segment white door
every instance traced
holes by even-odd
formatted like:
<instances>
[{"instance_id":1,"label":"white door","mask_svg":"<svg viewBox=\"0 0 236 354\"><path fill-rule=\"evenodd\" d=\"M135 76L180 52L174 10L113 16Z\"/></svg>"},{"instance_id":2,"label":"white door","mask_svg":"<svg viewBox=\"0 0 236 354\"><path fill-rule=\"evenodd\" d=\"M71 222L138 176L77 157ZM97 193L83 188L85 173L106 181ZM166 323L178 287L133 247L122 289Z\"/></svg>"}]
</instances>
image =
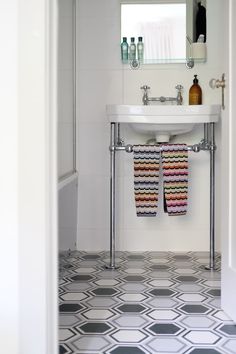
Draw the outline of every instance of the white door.
<instances>
[{"instance_id":1,"label":"white door","mask_svg":"<svg viewBox=\"0 0 236 354\"><path fill-rule=\"evenodd\" d=\"M222 247L222 298L221 305L223 310L236 322L236 212L236 147L236 65L236 23L235 19L236 15L236 0L225 0L226 17L225 28L228 29L225 40L225 58L226 88L226 109L222 113L222 182L221 186L222 194L221 196L222 200L221 212L222 220L221 239ZM219 22L219 26L224 27Z\"/></svg>"}]
</instances>

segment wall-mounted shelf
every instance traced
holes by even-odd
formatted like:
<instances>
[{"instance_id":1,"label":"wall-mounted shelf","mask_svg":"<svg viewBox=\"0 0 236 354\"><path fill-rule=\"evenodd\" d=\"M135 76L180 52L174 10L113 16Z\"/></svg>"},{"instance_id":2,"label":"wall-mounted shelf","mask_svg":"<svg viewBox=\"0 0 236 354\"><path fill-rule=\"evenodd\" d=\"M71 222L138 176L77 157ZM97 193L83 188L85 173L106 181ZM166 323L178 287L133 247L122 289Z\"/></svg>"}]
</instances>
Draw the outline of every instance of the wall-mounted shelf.
<instances>
[{"instance_id":1,"label":"wall-mounted shelf","mask_svg":"<svg viewBox=\"0 0 236 354\"><path fill-rule=\"evenodd\" d=\"M137 59L133 60L129 60L126 62L122 62L123 66L128 68L131 67L132 69L136 69L144 65L149 65L164 64L162 65L171 64L185 64L191 61L191 59L193 64L192 68L195 64L205 63L206 62L206 58L201 59L187 58L179 58L171 59L165 58L167 59L145 59L141 62L140 63Z\"/></svg>"}]
</instances>

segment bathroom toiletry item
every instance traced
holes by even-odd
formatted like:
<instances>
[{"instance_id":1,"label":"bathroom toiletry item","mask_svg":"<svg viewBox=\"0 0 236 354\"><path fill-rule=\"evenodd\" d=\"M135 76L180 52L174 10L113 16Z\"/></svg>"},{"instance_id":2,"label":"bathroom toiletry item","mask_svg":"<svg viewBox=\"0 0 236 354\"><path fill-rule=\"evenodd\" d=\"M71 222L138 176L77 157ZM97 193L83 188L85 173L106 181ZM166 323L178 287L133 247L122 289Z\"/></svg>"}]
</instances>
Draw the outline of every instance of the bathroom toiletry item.
<instances>
[{"instance_id":1,"label":"bathroom toiletry item","mask_svg":"<svg viewBox=\"0 0 236 354\"><path fill-rule=\"evenodd\" d=\"M198 83L197 75L194 75L193 85L190 87L189 94L189 105L198 105L202 104L202 92L201 88Z\"/></svg>"},{"instance_id":2,"label":"bathroom toiletry item","mask_svg":"<svg viewBox=\"0 0 236 354\"><path fill-rule=\"evenodd\" d=\"M128 48L129 50L128 46L129 48L127 41L127 37L123 37L123 42L121 44L121 58L123 63L127 63L128 61Z\"/></svg>"},{"instance_id":3,"label":"bathroom toiletry item","mask_svg":"<svg viewBox=\"0 0 236 354\"><path fill-rule=\"evenodd\" d=\"M130 50L130 52L129 59L132 60L136 59L136 49L135 38L133 37L131 37Z\"/></svg>"},{"instance_id":4,"label":"bathroom toiletry item","mask_svg":"<svg viewBox=\"0 0 236 354\"><path fill-rule=\"evenodd\" d=\"M160 146L156 145L134 145L133 148L134 175L134 189L136 209L137 216L146 216L144 217L156 216L157 212L158 195L159 175Z\"/></svg>"},{"instance_id":5,"label":"bathroom toiletry item","mask_svg":"<svg viewBox=\"0 0 236 354\"><path fill-rule=\"evenodd\" d=\"M164 206L169 216L185 215L187 211L188 187L188 149L186 144L165 144L161 146L161 156L163 175Z\"/></svg>"},{"instance_id":6,"label":"bathroom toiletry item","mask_svg":"<svg viewBox=\"0 0 236 354\"><path fill-rule=\"evenodd\" d=\"M204 34L200 34L197 41L199 43L204 43Z\"/></svg>"},{"instance_id":7,"label":"bathroom toiletry item","mask_svg":"<svg viewBox=\"0 0 236 354\"><path fill-rule=\"evenodd\" d=\"M190 48L191 52L190 54L191 58L196 59L202 59L202 60L206 59L206 43L200 42L195 42L197 43L192 43Z\"/></svg>"},{"instance_id":8,"label":"bathroom toiletry item","mask_svg":"<svg viewBox=\"0 0 236 354\"><path fill-rule=\"evenodd\" d=\"M140 62L143 62L144 48L143 39L142 37L138 37L137 49L137 53L138 59Z\"/></svg>"},{"instance_id":9,"label":"bathroom toiletry item","mask_svg":"<svg viewBox=\"0 0 236 354\"><path fill-rule=\"evenodd\" d=\"M206 16L206 9L202 4L201 6L201 2L198 2L198 10L196 16L196 36L195 43L201 34L205 35L204 36L204 40L206 43L206 21L207 23Z\"/></svg>"}]
</instances>

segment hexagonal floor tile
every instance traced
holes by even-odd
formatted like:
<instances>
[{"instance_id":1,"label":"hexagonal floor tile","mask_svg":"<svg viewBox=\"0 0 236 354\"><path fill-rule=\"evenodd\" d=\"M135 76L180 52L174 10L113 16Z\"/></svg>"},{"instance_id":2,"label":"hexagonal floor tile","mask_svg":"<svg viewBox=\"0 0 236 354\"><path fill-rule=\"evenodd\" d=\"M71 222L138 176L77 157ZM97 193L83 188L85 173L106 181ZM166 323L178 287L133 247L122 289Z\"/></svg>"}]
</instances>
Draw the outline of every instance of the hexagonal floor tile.
<instances>
[{"instance_id":1,"label":"hexagonal floor tile","mask_svg":"<svg viewBox=\"0 0 236 354\"><path fill-rule=\"evenodd\" d=\"M91 281L93 278L94 277L86 274L79 274L71 277L70 277L72 281Z\"/></svg>"},{"instance_id":2,"label":"hexagonal floor tile","mask_svg":"<svg viewBox=\"0 0 236 354\"><path fill-rule=\"evenodd\" d=\"M187 282L195 283L200 280L198 279L200 278L194 277L196 276L187 275L185 276L179 276L175 278L177 280L182 283Z\"/></svg>"},{"instance_id":3,"label":"hexagonal floor tile","mask_svg":"<svg viewBox=\"0 0 236 354\"><path fill-rule=\"evenodd\" d=\"M174 291L166 288L157 288L155 289L154 289L149 292L151 295L158 296L172 296L176 293Z\"/></svg>"},{"instance_id":4,"label":"hexagonal floor tile","mask_svg":"<svg viewBox=\"0 0 236 354\"><path fill-rule=\"evenodd\" d=\"M174 282L166 279L162 279L158 280L153 280L148 282L148 284L149 284L154 287L170 287L175 284Z\"/></svg>"},{"instance_id":5,"label":"hexagonal floor tile","mask_svg":"<svg viewBox=\"0 0 236 354\"><path fill-rule=\"evenodd\" d=\"M75 328L80 331L80 332L85 334L89 333L100 334L104 334L108 332L112 327L106 323L102 322L89 322Z\"/></svg>"},{"instance_id":6,"label":"hexagonal floor tile","mask_svg":"<svg viewBox=\"0 0 236 354\"><path fill-rule=\"evenodd\" d=\"M183 350L186 346L184 343L177 338L155 338L150 340L147 344L148 347L156 353L157 353L161 352L170 354L174 353L178 353L183 352Z\"/></svg>"},{"instance_id":7,"label":"hexagonal floor tile","mask_svg":"<svg viewBox=\"0 0 236 354\"><path fill-rule=\"evenodd\" d=\"M148 275L149 277L163 279L167 279L171 277L171 273L167 271L163 271L161 270L159 271L155 270L151 272Z\"/></svg>"},{"instance_id":8,"label":"hexagonal floor tile","mask_svg":"<svg viewBox=\"0 0 236 354\"><path fill-rule=\"evenodd\" d=\"M140 260L145 258L145 256L141 254L136 254L134 253L129 255L126 257L130 260Z\"/></svg>"},{"instance_id":9,"label":"hexagonal floor tile","mask_svg":"<svg viewBox=\"0 0 236 354\"><path fill-rule=\"evenodd\" d=\"M96 254L85 254L87 255L83 255L82 258L86 260L95 260L100 259L100 255Z\"/></svg>"},{"instance_id":10,"label":"hexagonal floor tile","mask_svg":"<svg viewBox=\"0 0 236 354\"><path fill-rule=\"evenodd\" d=\"M207 294L213 297L217 297L221 296L221 289L211 289L207 291L206 294Z\"/></svg>"},{"instance_id":11,"label":"hexagonal floor tile","mask_svg":"<svg viewBox=\"0 0 236 354\"><path fill-rule=\"evenodd\" d=\"M212 345L217 343L220 339L220 337L214 333L210 331L204 331L198 330L200 331L194 330L196 331L189 331L186 335L185 333L184 338L188 341L193 344L204 345Z\"/></svg>"},{"instance_id":12,"label":"hexagonal floor tile","mask_svg":"<svg viewBox=\"0 0 236 354\"><path fill-rule=\"evenodd\" d=\"M150 317L155 320L174 320L180 316L181 315L173 310L154 310L149 313L145 314L149 317Z\"/></svg>"},{"instance_id":13,"label":"hexagonal floor tile","mask_svg":"<svg viewBox=\"0 0 236 354\"><path fill-rule=\"evenodd\" d=\"M211 311L209 310L212 310L205 306L196 304L190 304L188 305L184 305L178 308L182 311L182 312L190 314L205 314Z\"/></svg>"},{"instance_id":14,"label":"hexagonal floor tile","mask_svg":"<svg viewBox=\"0 0 236 354\"><path fill-rule=\"evenodd\" d=\"M203 302L206 298L206 297L200 294L192 293L186 293L188 294L183 294L179 296L178 295L178 299L179 299L185 302Z\"/></svg>"},{"instance_id":15,"label":"hexagonal floor tile","mask_svg":"<svg viewBox=\"0 0 236 354\"><path fill-rule=\"evenodd\" d=\"M151 327L146 328L151 332L156 335L177 335L180 331L184 330L182 328L174 324L170 323L157 323L153 325L149 326Z\"/></svg>"},{"instance_id":16,"label":"hexagonal floor tile","mask_svg":"<svg viewBox=\"0 0 236 354\"><path fill-rule=\"evenodd\" d=\"M221 302L220 298L215 298L209 301L207 301L207 305L208 304L214 308L217 309L221 309Z\"/></svg>"},{"instance_id":17,"label":"hexagonal floor tile","mask_svg":"<svg viewBox=\"0 0 236 354\"><path fill-rule=\"evenodd\" d=\"M142 276L136 275L129 275L123 278L126 282L132 282L130 281L138 282L142 282L146 279Z\"/></svg>"},{"instance_id":18,"label":"hexagonal floor tile","mask_svg":"<svg viewBox=\"0 0 236 354\"><path fill-rule=\"evenodd\" d=\"M90 267L80 267L74 270L76 273L82 274L86 273L87 274L93 273L98 270L94 269L96 268Z\"/></svg>"},{"instance_id":19,"label":"hexagonal floor tile","mask_svg":"<svg viewBox=\"0 0 236 354\"><path fill-rule=\"evenodd\" d=\"M194 264L192 264L188 261L175 260L174 262L171 262L172 266L174 266L176 268L187 268L187 269L195 267L194 266Z\"/></svg>"},{"instance_id":20,"label":"hexagonal floor tile","mask_svg":"<svg viewBox=\"0 0 236 354\"><path fill-rule=\"evenodd\" d=\"M169 265L163 264L153 264L155 265L151 265L150 268L150 269L155 270L169 270L171 267Z\"/></svg>"},{"instance_id":21,"label":"hexagonal floor tile","mask_svg":"<svg viewBox=\"0 0 236 354\"><path fill-rule=\"evenodd\" d=\"M118 297L123 301L128 302L141 302L146 299L146 296L142 295L143 294L133 293L128 293L124 294Z\"/></svg>"},{"instance_id":22,"label":"hexagonal floor tile","mask_svg":"<svg viewBox=\"0 0 236 354\"><path fill-rule=\"evenodd\" d=\"M173 272L180 274L193 274L197 272L197 270L189 268L178 268L173 270L175 271Z\"/></svg>"},{"instance_id":23,"label":"hexagonal floor tile","mask_svg":"<svg viewBox=\"0 0 236 354\"><path fill-rule=\"evenodd\" d=\"M79 320L79 318L74 315L68 315L60 314L59 317L59 323L60 327L68 327L72 326L71 327L75 325Z\"/></svg>"},{"instance_id":24,"label":"hexagonal floor tile","mask_svg":"<svg viewBox=\"0 0 236 354\"><path fill-rule=\"evenodd\" d=\"M205 271L201 272L201 278L204 278L208 280L220 280L221 278L221 276L219 272L217 271L210 272L208 271Z\"/></svg>"},{"instance_id":25,"label":"hexagonal floor tile","mask_svg":"<svg viewBox=\"0 0 236 354\"><path fill-rule=\"evenodd\" d=\"M135 292L140 293L144 292L145 289L146 291L146 286L142 284L133 282L134 283L130 282L132 283L127 283L123 285L120 286L120 288L126 292Z\"/></svg>"},{"instance_id":26,"label":"hexagonal floor tile","mask_svg":"<svg viewBox=\"0 0 236 354\"><path fill-rule=\"evenodd\" d=\"M68 347L66 344L60 344L59 347L59 354L72 354L72 352Z\"/></svg>"},{"instance_id":27,"label":"hexagonal floor tile","mask_svg":"<svg viewBox=\"0 0 236 354\"><path fill-rule=\"evenodd\" d=\"M114 286L118 284L119 282L113 279L100 279L96 281L93 282L96 284L100 286Z\"/></svg>"},{"instance_id":28,"label":"hexagonal floor tile","mask_svg":"<svg viewBox=\"0 0 236 354\"><path fill-rule=\"evenodd\" d=\"M187 353L190 354L222 354L222 352L217 351L219 350L208 348L194 348L196 349L192 349Z\"/></svg>"},{"instance_id":29,"label":"hexagonal floor tile","mask_svg":"<svg viewBox=\"0 0 236 354\"><path fill-rule=\"evenodd\" d=\"M147 302L150 307L155 308L173 308L178 306L180 304L177 301L171 298L167 298L161 297L160 298L156 298L152 299Z\"/></svg>"},{"instance_id":30,"label":"hexagonal floor tile","mask_svg":"<svg viewBox=\"0 0 236 354\"><path fill-rule=\"evenodd\" d=\"M181 284L175 287L175 289L179 291L184 293L189 292L193 293L202 292L200 291L204 290L203 286L197 284L191 283L184 283L186 284Z\"/></svg>"},{"instance_id":31,"label":"hexagonal floor tile","mask_svg":"<svg viewBox=\"0 0 236 354\"><path fill-rule=\"evenodd\" d=\"M224 311L220 310L212 314L212 316L222 321L226 321L231 322L233 321L226 315Z\"/></svg>"},{"instance_id":32,"label":"hexagonal floor tile","mask_svg":"<svg viewBox=\"0 0 236 354\"><path fill-rule=\"evenodd\" d=\"M157 258L151 258L153 259L149 259L150 264L151 263L158 264L165 264L169 262L169 259L167 258L161 258L155 259Z\"/></svg>"},{"instance_id":33,"label":"hexagonal floor tile","mask_svg":"<svg viewBox=\"0 0 236 354\"><path fill-rule=\"evenodd\" d=\"M114 333L110 336L113 337L116 341L124 343L126 342L133 343L138 343L145 339L148 336L139 330L130 330L126 329L128 330L119 330L115 333Z\"/></svg>"},{"instance_id":34,"label":"hexagonal floor tile","mask_svg":"<svg viewBox=\"0 0 236 354\"><path fill-rule=\"evenodd\" d=\"M118 301L114 298L110 297L98 296L93 296L93 298L87 301L87 304L92 307L98 307L109 308L115 305Z\"/></svg>"},{"instance_id":35,"label":"hexagonal floor tile","mask_svg":"<svg viewBox=\"0 0 236 354\"><path fill-rule=\"evenodd\" d=\"M113 354L146 354L147 352L142 349L138 347L132 346L119 346L114 349L113 349L108 353Z\"/></svg>"},{"instance_id":36,"label":"hexagonal floor tile","mask_svg":"<svg viewBox=\"0 0 236 354\"><path fill-rule=\"evenodd\" d=\"M230 352L228 353L235 354L236 352L236 339L229 339L229 340L225 342L222 346L223 348L228 349L226 350Z\"/></svg>"},{"instance_id":37,"label":"hexagonal floor tile","mask_svg":"<svg viewBox=\"0 0 236 354\"><path fill-rule=\"evenodd\" d=\"M222 327L222 325L217 329L225 335L230 336L236 336L236 325L231 324L228 324L224 325Z\"/></svg>"},{"instance_id":38,"label":"hexagonal floor tile","mask_svg":"<svg viewBox=\"0 0 236 354\"><path fill-rule=\"evenodd\" d=\"M102 353L104 353L105 349L110 345L110 343L107 339L107 337L99 335L100 336L94 335L84 335L86 336L82 336L73 342L72 341L73 348L74 346L76 350L80 352L84 350L84 351L89 353L91 351Z\"/></svg>"},{"instance_id":39,"label":"hexagonal floor tile","mask_svg":"<svg viewBox=\"0 0 236 354\"><path fill-rule=\"evenodd\" d=\"M219 280L207 280L203 282L204 285L208 287L214 287L219 288L221 285L221 281Z\"/></svg>"},{"instance_id":40,"label":"hexagonal floor tile","mask_svg":"<svg viewBox=\"0 0 236 354\"><path fill-rule=\"evenodd\" d=\"M196 316L187 316L180 320L180 322L186 326L188 328L209 328L213 326L216 322L210 318L206 316L194 315Z\"/></svg>"},{"instance_id":41,"label":"hexagonal floor tile","mask_svg":"<svg viewBox=\"0 0 236 354\"><path fill-rule=\"evenodd\" d=\"M112 296L117 293L117 290L112 288L107 287L103 288L101 287L99 287L93 290L91 290L91 294L92 293L98 296Z\"/></svg>"},{"instance_id":42,"label":"hexagonal floor tile","mask_svg":"<svg viewBox=\"0 0 236 354\"><path fill-rule=\"evenodd\" d=\"M80 301L86 299L88 296L86 294L78 292L70 292L66 293L60 296L61 299L65 301Z\"/></svg>"},{"instance_id":43,"label":"hexagonal floor tile","mask_svg":"<svg viewBox=\"0 0 236 354\"><path fill-rule=\"evenodd\" d=\"M89 310L83 313L83 316L89 319L99 320L103 320L111 318L113 316L114 316L113 312L109 311L111 310L101 309L96 309L92 310Z\"/></svg>"},{"instance_id":44,"label":"hexagonal floor tile","mask_svg":"<svg viewBox=\"0 0 236 354\"><path fill-rule=\"evenodd\" d=\"M193 257L191 255L181 254L175 254L172 258L176 260L189 260Z\"/></svg>"},{"instance_id":45,"label":"hexagonal floor tile","mask_svg":"<svg viewBox=\"0 0 236 354\"><path fill-rule=\"evenodd\" d=\"M120 275L120 273L116 270L104 270L96 274L99 278L106 279L115 279L119 277Z\"/></svg>"},{"instance_id":46,"label":"hexagonal floor tile","mask_svg":"<svg viewBox=\"0 0 236 354\"><path fill-rule=\"evenodd\" d=\"M119 310L119 311L124 313L125 312L130 312L143 313L146 309L147 308L139 304L124 304L122 305L118 307L117 306L117 310Z\"/></svg>"},{"instance_id":47,"label":"hexagonal floor tile","mask_svg":"<svg viewBox=\"0 0 236 354\"><path fill-rule=\"evenodd\" d=\"M80 311L83 307L77 303L62 303L59 307L60 314L61 313L76 313Z\"/></svg>"},{"instance_id":48,"label":"hexagonal floor tile","mask_svg":"<svg viewBox=\"0 0 236 354\"><path fill-rule=\"evenodd\" d=\"M73 283L73 282L71 283L66 285L65 287L68 291L75 292L82 292L87 290L91 288L92 287L91 283L85 282L77 282Z\"/></svg>"},{"instance_id":49,"label":"hexagonal floor tile","mask_svg":"<svg viewBox=\"0 0 236 354\"><path fill-rule=\"evenodd\" d=\"M122 314L113 320L114 323L119 327L126 327L139 328L146 324L149 321L142 316L137 314L133 315L127 315L127 313L123 313L125 314Z\"/></svg>"},{"instance_id":50,"label":"hexagonal floor tile","mask_svg":"<svg viewBox=\"0 0 236 354\"><path fill-rule=\"evenodd\" d=\"M78 335L75 332L70 329L65 329L60 328L59 331L59 340L61 341L65 341L72 338L76 335Z\"/></svg>"},{"instance_id":51,"label":"hexagonal floor tile","mask_svg":"<svg viewBox=\"0 0 236 354\"><path fill-rule=\"evenodd\" d=\"M146 270L141 268L128 268L124 270L125 273L132 274L142 274L146 272Z\"/></svg>"}]
</instances>

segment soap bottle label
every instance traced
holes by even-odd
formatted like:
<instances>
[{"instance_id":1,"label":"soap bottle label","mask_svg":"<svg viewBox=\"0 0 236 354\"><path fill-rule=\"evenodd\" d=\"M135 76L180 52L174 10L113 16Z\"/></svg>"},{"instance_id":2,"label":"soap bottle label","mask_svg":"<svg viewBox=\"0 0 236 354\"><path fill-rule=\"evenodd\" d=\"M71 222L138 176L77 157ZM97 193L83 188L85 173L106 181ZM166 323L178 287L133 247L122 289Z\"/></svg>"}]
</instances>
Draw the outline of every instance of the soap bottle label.
<instances>
[{"instance_id":1,"label":"soap bottle label","mask_svg":"<svg viewBox=\"0 0 236 354\"><path fill-rule=\"evenodd\" d=\"M197 105L202 104L201 100L201 96L197 93L193 93L191 94L190 95L189 104L192 105Z\"/></svg>"}]
</instances>

